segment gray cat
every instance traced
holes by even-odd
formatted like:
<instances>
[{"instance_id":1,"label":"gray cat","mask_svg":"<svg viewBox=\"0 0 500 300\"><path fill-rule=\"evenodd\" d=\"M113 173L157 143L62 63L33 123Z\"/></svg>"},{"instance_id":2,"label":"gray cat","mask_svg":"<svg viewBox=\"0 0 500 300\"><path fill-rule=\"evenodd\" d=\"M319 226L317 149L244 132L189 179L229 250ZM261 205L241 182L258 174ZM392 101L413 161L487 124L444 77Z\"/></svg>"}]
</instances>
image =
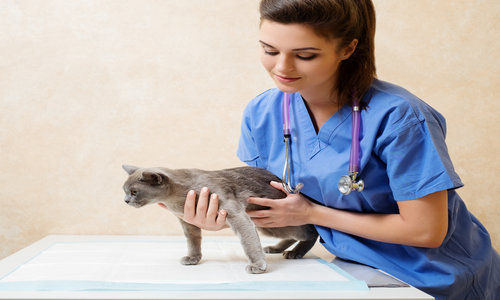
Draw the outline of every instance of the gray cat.
<instances>
[{"instance_id":1,"label":"gray cat","mask_svg":"<svg viewBox=\"0 0 500 300\"><path fill-rule=\"evenodd\" d=\"M262 249L255 225L246 213L247 210L254 210L265 209L269 207L246 203L249 197L258 197L276 199L283 198L287 195L269 185L270 181L280 181L280 179L265 169L253 167L243 167L213 171L208 171L193 169L143 168L123 165L124 170L130 175L122 187L126 193L125 202L137 208L152 203L164 203L175 215L182 215L184 211L184 205L187 194L191 189L197 191L206 186L212 192L219 196L219 207L227 211L226 221L240 239L243 248L250 261L246 268L247 273L262 273L266 271L267 266L264 253L282 253L288 259L302 258L315 244L318 234L313 225L293 226L277 228L258 228L261 233L282 239L277 245L266 247ZM202 256L201 251L201 229L180 219L188 246L188 255L181 259L181 264L190 265L198 264ZM291 251L284 251L298 240L299 242Z\"/></svg>"}]
</instances>

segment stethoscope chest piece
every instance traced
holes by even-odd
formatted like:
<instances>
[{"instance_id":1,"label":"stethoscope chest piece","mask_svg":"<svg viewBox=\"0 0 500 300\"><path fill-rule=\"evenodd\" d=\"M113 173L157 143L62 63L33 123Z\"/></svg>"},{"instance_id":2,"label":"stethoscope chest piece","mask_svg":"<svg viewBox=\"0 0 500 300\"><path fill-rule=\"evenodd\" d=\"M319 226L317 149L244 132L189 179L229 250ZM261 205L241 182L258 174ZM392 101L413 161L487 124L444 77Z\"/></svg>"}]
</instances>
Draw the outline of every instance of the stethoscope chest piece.
<instances>
[{"instance_id":1,"label":"stethoscope chest piece","mask_svg":"<svg viewBox=\"0 0 500 300\"><path fill-rule=\"evenodd\" d=\"M360 192L363 191L364 187L364 182L365 181L361 180L356 181L356 179L357 173L350 173L349 175L345 175L341 177L338 183L338 188L341 193L345 195L349 195L351 191L356 191Z\"/></svg>"}]
</instances>

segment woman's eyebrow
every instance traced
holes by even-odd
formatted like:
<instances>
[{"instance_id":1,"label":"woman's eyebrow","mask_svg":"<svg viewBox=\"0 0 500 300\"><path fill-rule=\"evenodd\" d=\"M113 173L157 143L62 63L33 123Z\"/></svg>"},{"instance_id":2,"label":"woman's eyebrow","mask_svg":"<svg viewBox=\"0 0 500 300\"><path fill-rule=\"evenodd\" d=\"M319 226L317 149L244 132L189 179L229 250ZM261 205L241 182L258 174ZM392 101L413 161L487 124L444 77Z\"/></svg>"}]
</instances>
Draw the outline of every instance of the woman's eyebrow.
<instances>
[{"instance_id":1,"label":"woman's eyebrow","mask_svg":"<svg viewBox=\"0 0 500 300\"><path fill-rule=\"evenodd\" d=\"M302 48L292 49L292 51L296 51L313 50L322 50L317 48L311 47L304 47L306 48ZM266 46L276 49L275 47L260 40L259 41L260 43Z\"/></svg>"}]
</instances>

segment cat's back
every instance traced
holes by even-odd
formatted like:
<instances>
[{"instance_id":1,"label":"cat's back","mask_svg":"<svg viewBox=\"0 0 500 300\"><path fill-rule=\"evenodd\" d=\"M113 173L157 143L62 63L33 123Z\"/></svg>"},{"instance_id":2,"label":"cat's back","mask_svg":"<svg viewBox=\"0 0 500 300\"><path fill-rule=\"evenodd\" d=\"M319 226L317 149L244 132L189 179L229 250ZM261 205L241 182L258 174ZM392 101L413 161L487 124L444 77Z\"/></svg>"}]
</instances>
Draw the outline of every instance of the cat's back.
<instances>
[{"instance_id":1,"label":"cat's back","mask_svg":"<svg viewBox=\"0 0 500 300\"><path fill-rule=\"evenodd\" d=\"M257 182L266 182L267 185L271 180L280 181L280 179L272 173L265 169L248 166L244 167L238 167L212 171L199 169L171 169L161 168L169 175L186 180L197 180L200 178L211 181L235 181L239 183L247 183L251 184Z\"/></svg>"},{"instance_id":2,"label":"cat's back","mask_svg":"<svg viewBox=\"0 0 500 300\"><path fill-rule=\"evenodd\" d=\"M250 197L261 197L277 199L286 196L283 192L270 186L270 181L281 181L278 177L266 170L261 168L246 166L248 167L239 167L212 171L196 169L178 169L171 173L180 182L188 189L201 190L202 187L208 187L210 191L219 194L221 199L237 199L242 201Z\"/></svg>"},{"instance_id":3,"label":"cat's back","mask_svg":"<svg viewBox=\"0 0 500 300\"><path fill-rule=\"evenodd\" d=\"M251 196L255 197L278 198L283 198L284 193L274 188L270 185L270 181L280 181L280 179L272 173L264 169L255 167L236 167L238 168L222 169L224 170L215 171L217 177L221 178L220 182L224 184L226 187L230 187L235 196L246 198Z\"/></svg>"},{"instance_id":4,"label":"cat's back","mask_svg":"<svg viewBox=\"0 0 500 300\"><path fill-rule=\"evenodd\" d=\"M255 186L256 184L260 187L262 185L268 186L270 181L280 181L280 179L272 173L265 169L254 167L246 166L244 167L239 167L227 169L216 171L219 175L225 177L229 180L238 182L240 184L245 185L249 185L249 188Z\"/></svg>"}]
</instances>

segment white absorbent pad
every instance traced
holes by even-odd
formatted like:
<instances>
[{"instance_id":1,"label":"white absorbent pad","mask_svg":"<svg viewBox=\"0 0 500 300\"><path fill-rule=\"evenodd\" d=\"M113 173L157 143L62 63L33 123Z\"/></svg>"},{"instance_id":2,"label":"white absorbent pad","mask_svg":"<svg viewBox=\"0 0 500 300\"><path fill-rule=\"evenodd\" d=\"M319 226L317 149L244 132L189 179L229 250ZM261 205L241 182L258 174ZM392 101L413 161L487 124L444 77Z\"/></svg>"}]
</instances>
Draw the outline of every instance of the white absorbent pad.
<instances>
[{"instance_id":1,"label":"white absorbent pad","mask_svg":"<svg viewBox=\"0 0 500 300\"><path fill-rule=\"evenodd\" d=\"M239 242L219 240L204 241L202 245L203 258L198 265L187 266L180 264L180 259L187 254L187 246L185 241L152 241L56 242L7 275L0 279L0 291L12 290L35 291L200 291L207 290L211 291L222 290L228 291L313 290L369 290L365 282L356 279L335 265L308 254L304 259L285 260L281 254L265 254L268 265L268 272L261 274L248 274L245 270L248 261Z\"/></svg>"}]
</instances>

